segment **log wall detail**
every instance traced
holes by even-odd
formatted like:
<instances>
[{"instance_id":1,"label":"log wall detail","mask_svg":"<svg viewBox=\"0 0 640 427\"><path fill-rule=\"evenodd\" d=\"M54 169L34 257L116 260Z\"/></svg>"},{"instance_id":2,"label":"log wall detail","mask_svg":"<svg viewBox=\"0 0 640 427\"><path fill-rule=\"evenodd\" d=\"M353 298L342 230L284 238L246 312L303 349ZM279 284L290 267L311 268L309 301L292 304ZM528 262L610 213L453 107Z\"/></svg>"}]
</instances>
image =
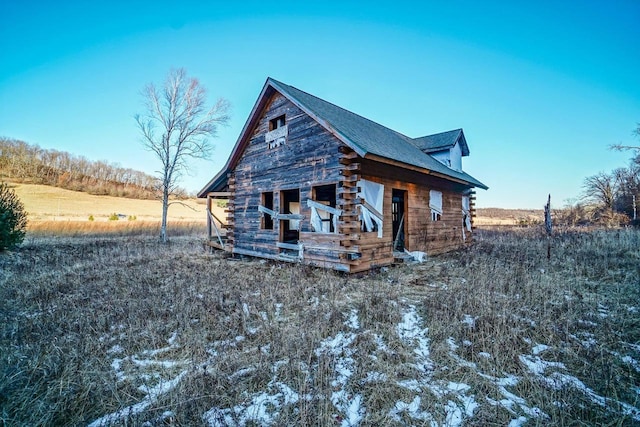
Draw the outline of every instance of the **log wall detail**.
<instances>
[{"instance_id":1,"label":"log wall detail","mask_svg":"<svg viewBox=\"0 0 640 427\"><path fill-rule=\"evenodd\" d=\"M409 250L436 254L465 246L462 234L462 193L469 193L469 188L447 180L388 164L362 158L280 93L275 93L265 107L234 170L228 177L228 189L231 194L227 211L228 231L226 249L235 253L274 259L287 259L352 273L390 264L394 261L391 203L393 189L406 190L405 247ZM292 245L281 243L282 221L273 221L273 229L263 229L262 213L258 210L264 192L273 192L273 212L281 212L282 191L299 189L300 214L304 216L299 233L299 243L303 251L299 258L290 258L284 255L285 249L291 249ZM306 199L312 199L314 186L336 184L336 207L342 211L337 223L338 233L314 233L310 223L311 211L306 204ZM376 232L362 232L359 217L358 181L362 178L384 184L383 218L383 235L380 239ZM269 132L269 120L285 115L287 129L285 141L278 145L268 144L264 136ZM429 206L429 192L433 188L443 193L443 215L439 221L432 221ZM473 194L471 196L471 212L475 211ZM467 232L467 242L471 241L471 232Z\"/></svg>"}]
</instances>

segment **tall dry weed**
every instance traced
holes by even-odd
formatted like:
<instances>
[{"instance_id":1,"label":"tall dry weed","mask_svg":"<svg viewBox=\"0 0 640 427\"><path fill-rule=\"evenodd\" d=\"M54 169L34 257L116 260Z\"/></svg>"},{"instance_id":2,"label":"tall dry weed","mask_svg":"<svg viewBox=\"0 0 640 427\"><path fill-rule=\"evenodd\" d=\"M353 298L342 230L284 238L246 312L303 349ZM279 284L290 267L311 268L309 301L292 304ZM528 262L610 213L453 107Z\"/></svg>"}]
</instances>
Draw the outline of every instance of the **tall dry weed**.
<instances>
[{"instance_id":1,"label":"tall dry weed","mask_svg":"<svg viewBox=\"0 0 640 427\"><path fill-rule=\"evenodd\" d=\"M201 425L205 414L217 407L239 424L250 424L241 409L255 405L259 396L282 396L285 385L301 398L280 407L272 421L274 425L332 425L344 422L335 405L336 394L344 389L352 399L360 395L364 415L359 425L397 425L417 423L405 413L398 420L390 415L398 401L410 403L417 393L403 385L416 377L416 349L398 334L398 326L413 306L429 341L430 379L438 384L467 384L478 405L468 422L472 425L504 425L523 414L517 405L513 410L487 403L505 398L496 378L519 378L508 390L549 416L531 421L552 425L634 423L615 402L636 403L640 374L628 360L640 360L640 317L639 313L640 235L637 231L562 231L553 238L551 261L546 259L546 241L532 229L505 232L485 230L470 250L429 259L424 264L402 265L354 277L320 269L248 259L234 259L222 252L205 252L198 237L188 235L174 238L169 245L158 245L155 236L31 237L20 250L0 257L0 416L5 425L82 425L123 409L130 411L113 422L117 425ZM522 363L536 357L565 366L562 372L576 377L608 403L603 408L576 387L551 387ZM447 415L439 397L424 388L420 409L431 413L437 423L445 423ZM164 384L174 388L154 396L150 391ZM347 381L336 374L348 368ZM146 402L143 411L131 409Z\"/></svg>"}]
</instances>

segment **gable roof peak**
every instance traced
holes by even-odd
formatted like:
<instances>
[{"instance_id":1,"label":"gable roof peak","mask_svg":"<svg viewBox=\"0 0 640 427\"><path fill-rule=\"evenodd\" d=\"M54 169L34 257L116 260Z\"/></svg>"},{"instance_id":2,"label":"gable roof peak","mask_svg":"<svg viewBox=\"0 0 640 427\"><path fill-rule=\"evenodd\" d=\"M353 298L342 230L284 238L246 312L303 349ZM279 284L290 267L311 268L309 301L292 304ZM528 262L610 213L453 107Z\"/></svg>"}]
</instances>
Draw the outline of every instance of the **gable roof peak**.
<instances>
[{"instance_id":1,"label":"gable roof peak","mask_svg":"<svg viewBox=\"0 0 640 427\"><path fill-rule=\"evenodd\" d=\"M469 150L464 133L462 128L458 128L453 130L442 132L413 139L414 144L424 152L428 154L448 149L459 143L463 156L469 156Z\"/></svg>"},{"instance_id":2,"label":"gable roof peak","mask_svg":"<svg viewBox=\"0 0 640 427\"><path fill-rule=\"evenodd\" d=\"M230 157L221 172L212 179L198 195L202 197L206 192L223 184L226 173L234 168L241 155L248 140L250 131L258 122L260 114L275 91L282 95L308 115L335 137L362 157L370 155L391 160L462 181L476 187L487 188L484 184L464 172L452 170L431 156L420 146L421 142L428 145L430 136L415 139L411 138L371 120L308 93L268 76L260 94L242 130ZM456 130L435 135L442 135L458 131L456 142L461 141L462 155L468 155L468 148L461 128Z\"/></svg>"}]
</instances>

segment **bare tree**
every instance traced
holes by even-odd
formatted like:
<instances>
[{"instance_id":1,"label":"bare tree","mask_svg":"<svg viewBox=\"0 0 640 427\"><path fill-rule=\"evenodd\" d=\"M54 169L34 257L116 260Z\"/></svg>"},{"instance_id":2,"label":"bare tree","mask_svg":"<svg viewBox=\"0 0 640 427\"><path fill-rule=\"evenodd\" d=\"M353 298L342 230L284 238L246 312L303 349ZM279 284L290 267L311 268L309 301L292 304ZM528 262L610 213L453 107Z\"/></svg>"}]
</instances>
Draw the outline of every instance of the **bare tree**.
<instances>
[{"instance_id":1,"label":"bare tree","mask_svg":"<svg viewBox=\"0 0 640 427\"><path fill-rule=\"evenodd\" d=\"M177 69L169 72L163 87L159 89L152 84L147 85L142 92L147 112L143 115L136 115L135 119L142 133L142 143L160 159L162 167L159 173L161 181L162 203L162 222L160 236L162 243L167 241L166 229L168 206L173 203L168 200L177 188L177 183L183 173L188 172L189 160L208 158L213 147L209 138L215 136L218 126L228 124L230 104L224 99L220 98L210 109L206 110L206 90L197 79L188 77L185 69Z\"/></svg>"},{"instance_id":2,"label":"bare tree","mask_svg":"<svg viewBox=\"0 0 640 427\"><path fill-rule=\"evenodd\" d=\"M584 198L593 202L607 210L613 210L615 201L619 191L619 177L615 174L609 174L602 172L587 178L586 178L583 185L584 193Z\"/></svg>"}]
</instances>

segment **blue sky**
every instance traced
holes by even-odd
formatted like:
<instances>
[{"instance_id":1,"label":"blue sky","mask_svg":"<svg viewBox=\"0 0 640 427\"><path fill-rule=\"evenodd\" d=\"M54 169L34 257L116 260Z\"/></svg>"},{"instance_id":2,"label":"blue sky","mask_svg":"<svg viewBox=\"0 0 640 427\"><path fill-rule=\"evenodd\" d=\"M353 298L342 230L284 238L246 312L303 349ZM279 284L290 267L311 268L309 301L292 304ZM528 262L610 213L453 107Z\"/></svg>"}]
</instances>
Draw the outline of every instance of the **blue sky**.
<instances>
[{"instance_id":1,"label":"blue sky","mask_svg":"<svg viewBox=\"0 0 640 427\"><path fill-rule=\"evenodd\" d=\"M133 116L143 110L140 90L149 82L161 83L170 68L183 67L207 87L211 104L218 97L226 98L234 105L229 127L220 129L211 161L194 163L192 173L181 184L193 192L198 190L223 166L268 75L369 118L412 137L463 127L472 154L464 160L464 169L490 187L488 191L478 190L478 207L541 208L549 192L556 208L580 195L584 177L625 165L632 154L609 151L609 144L640 144L632 133L640 119L640 1L563 1L336 2L207 2L185 1L175 4L159 1L37 2L0 2L0 135L153 173L158 166L152 154L143 149Z\"/></svg>"}]
</instances>

